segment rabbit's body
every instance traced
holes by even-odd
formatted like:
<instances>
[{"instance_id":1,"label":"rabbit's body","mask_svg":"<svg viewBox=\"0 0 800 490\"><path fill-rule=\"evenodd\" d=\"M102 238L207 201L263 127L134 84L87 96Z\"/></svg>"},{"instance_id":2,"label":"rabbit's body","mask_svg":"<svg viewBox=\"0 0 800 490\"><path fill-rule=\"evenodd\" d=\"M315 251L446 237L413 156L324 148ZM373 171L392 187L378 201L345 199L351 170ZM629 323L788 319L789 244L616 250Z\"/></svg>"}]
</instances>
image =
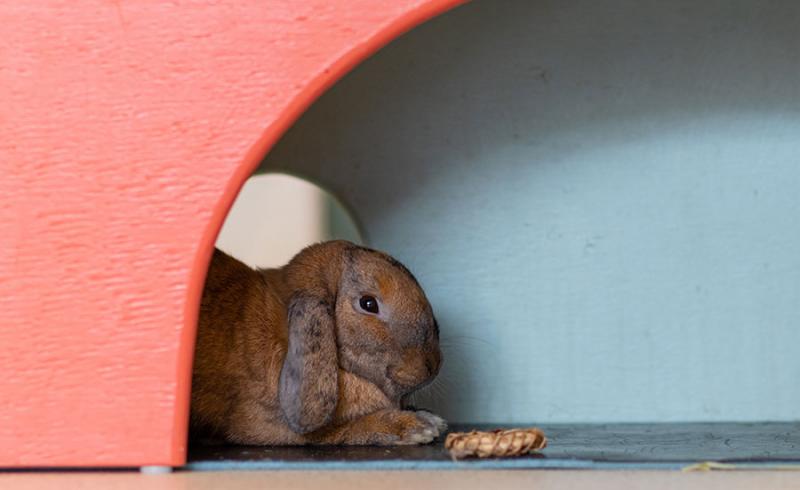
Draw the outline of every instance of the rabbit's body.
<instances>
[{"instance_id":1,"label":"rabbit's body","mask_svg":"<svg viewBox=\"0 0 800 490\"><path fill-rule=\"evenodd\" d=\"M444 420L429 413L400 410L402 396L433 378L439 367L438 330L424 294L406 269L385 255L344 242L328 242L305 249L284 268L256 271L215 249L201 303L192 382L191 417L192 435L241 444L404 444L429 442L445 428ZM372 298L384 307L374 315L353 304L353 291L362 298ZM381 298L362 295L374 289Z\"/></svg>"}]
</instances>

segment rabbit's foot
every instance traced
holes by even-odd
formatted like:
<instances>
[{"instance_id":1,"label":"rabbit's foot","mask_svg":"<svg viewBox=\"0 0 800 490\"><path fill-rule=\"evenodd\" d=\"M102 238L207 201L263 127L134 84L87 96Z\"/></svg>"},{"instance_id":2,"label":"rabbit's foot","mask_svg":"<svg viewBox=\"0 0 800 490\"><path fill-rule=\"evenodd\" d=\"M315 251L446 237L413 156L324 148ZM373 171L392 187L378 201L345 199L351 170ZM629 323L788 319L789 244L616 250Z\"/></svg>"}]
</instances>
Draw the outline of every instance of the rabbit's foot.
<instances>
[{"instance_id":1,"label":"rabbit's foot","mask_svg":"<svg viewBox=\"0 0 800 490\"><path fill-rule=\"evenodd\" d=\"M379 427L376 427L376 439L375 443L389 445L409 445L429 443L441 435L447 426L446 422L440 417L425 411L386 411L379 421Z\"/></svg>"},{"instance_id":2,"label":"rabbit's foot","mask_svg":"<svg viewBox=\"0 0 800 490\"><path fill-rule=\"evenodd\" d=\"M378 445L382 446L426 444L431 442L442 434L446 427L445 421L440 417L426 411L406 411L391 409L385 409L366 415L347 424L320 432L311 436L310 442L321 444Z\"/></svg>"}]
</instances>

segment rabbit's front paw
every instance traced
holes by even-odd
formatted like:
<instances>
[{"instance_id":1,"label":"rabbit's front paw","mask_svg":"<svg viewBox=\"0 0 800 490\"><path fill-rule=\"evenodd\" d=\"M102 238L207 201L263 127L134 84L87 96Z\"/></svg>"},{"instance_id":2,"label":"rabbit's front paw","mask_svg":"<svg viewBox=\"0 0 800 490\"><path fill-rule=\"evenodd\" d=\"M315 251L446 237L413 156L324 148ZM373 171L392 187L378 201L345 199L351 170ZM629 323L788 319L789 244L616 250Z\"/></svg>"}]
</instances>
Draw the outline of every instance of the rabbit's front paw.
<instances>
[{"instance_id":1,"label":"rabbit's front paw","mask_svg":"<svg viewBox=\"0 0 800 490\"><path fill-rule=\"evenodd\" d=\"M435 439L446 429L446 423L442 418L428 412L420 411L414 412L406 411L387 412L388 420L385 420L387 426L384 430L391 435L389 444L404 445L424 444L432 442Z\"/></svg>"},{"instance_id":2,"label":"rabbit's front paw","mask_svg":"<svg viewBox=\"0 0 800 490\"><path fill-rule=\"evenodd\" d=\"M415 413L418 417L424 419L428 423L436 428L437 432L437 437L444 434L447 429L448 425L446 421L441 417L430 412L423 410L417 410Z\"/></svg>"}]
</instances>

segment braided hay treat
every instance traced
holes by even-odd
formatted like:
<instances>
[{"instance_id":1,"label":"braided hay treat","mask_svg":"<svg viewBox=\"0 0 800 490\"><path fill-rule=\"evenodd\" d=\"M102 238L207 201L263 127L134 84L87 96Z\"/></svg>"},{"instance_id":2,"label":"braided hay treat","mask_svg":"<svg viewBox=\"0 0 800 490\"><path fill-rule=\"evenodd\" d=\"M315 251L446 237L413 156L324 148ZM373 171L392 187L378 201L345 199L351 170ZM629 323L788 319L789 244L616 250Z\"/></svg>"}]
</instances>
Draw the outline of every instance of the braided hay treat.
<instances>
[{"instance_id":1,"label":"braided hay treat","mask_svg":"<svg viewBox=\"0 0 800 490\"><path fill-rule=\"evenodd\" d=\"M492 457L511 457L523 455L543 449L547 444L547 439L541 430L537 428L497 430L487 432L475 431L448 434L445 440L445 446L454 460L469 457L487 458Z\"/></svg>"}]
</instances>

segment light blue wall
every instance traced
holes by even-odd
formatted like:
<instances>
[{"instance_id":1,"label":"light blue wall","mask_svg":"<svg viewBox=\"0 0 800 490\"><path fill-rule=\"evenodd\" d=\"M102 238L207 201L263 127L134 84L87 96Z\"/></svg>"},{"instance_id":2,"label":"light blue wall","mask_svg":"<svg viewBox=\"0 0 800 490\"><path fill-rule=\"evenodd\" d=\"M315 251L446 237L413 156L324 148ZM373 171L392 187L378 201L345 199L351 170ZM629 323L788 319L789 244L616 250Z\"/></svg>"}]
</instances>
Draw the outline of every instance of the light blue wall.
<instances>
[{"instance_id":1,"label":"light blue wall","mask_svg":"<svg viewBox=\"0 0 800 490\"><path fill-rule=\"evenodd\" d=\"M321 99L269 155L263 167L307 175L333 191L355 210L370 243L391 252L415 271L428 292L449 343L440 397L433 396L433 406L454 421L554 422L559 421L658 421L800 419L800 1L590 1L478 0L414 30L365 63Z\"/></svg>"}]
</instances>

